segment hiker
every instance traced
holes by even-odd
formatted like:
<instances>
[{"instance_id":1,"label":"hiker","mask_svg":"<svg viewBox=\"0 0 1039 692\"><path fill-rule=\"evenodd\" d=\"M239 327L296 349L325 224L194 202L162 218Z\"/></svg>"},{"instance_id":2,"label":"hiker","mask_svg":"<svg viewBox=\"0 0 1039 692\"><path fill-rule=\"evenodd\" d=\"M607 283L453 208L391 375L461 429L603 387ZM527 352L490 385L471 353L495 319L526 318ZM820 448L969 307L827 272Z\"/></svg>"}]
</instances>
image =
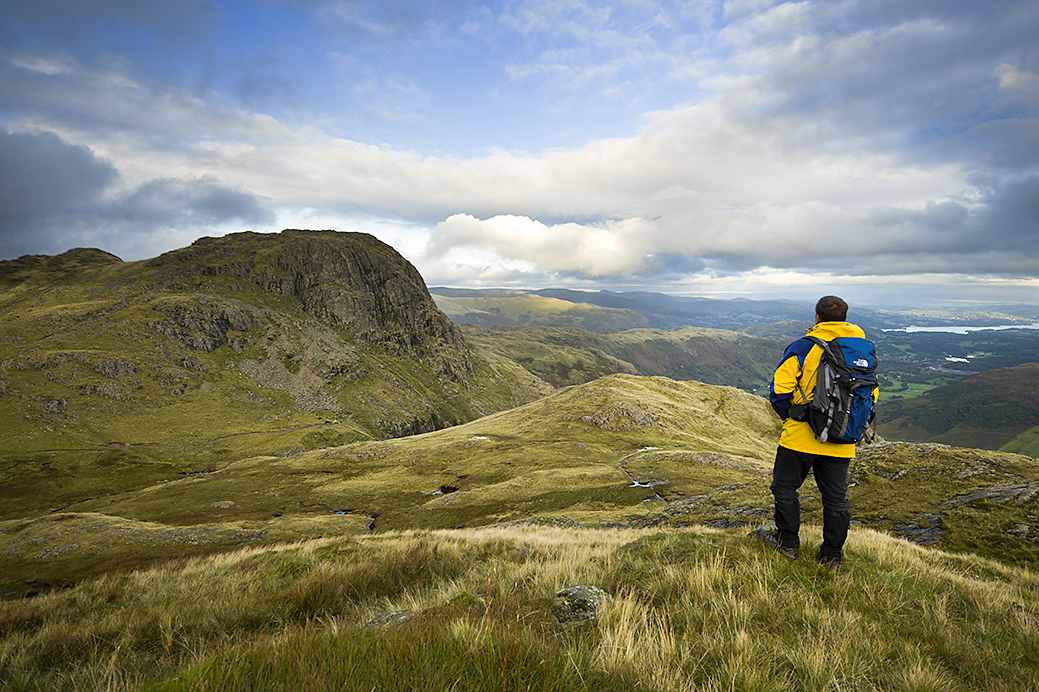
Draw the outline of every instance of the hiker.
<instances>
[{"instance_id":1,"label":"hiker","mask_svg":"<svg viewBox=\"0 0 1039 692\"><path fill-rule=\"evenodd\" d=\"M861 328L846 321L848 304L838 296L824 296L815 306L815 325L808 334L787 346L770 386L770 401L773 408L783 420L783 428L775 459L771 489L775 502L774 514L776 529L757 531L757 538L787 558L797 559L800 548L800 509L798 491L810 471L814 471L815 481L822 496L823 512L823 539L816 556L821 563L832 568L840 566L850 521L850 505L847 494L849 464L855 453L855 442L817 432L807 419L808 400L812 400L823 349L814 338L827 342L839 337L856 337L845 340L856 348L873 349ZM878 394L873 373L870 389L864 391L872 423L872 407ZM875 354L869 356L875 373ZM864 366L864 359L856 357L855 362Z\"/></svg>"}]
</instances>

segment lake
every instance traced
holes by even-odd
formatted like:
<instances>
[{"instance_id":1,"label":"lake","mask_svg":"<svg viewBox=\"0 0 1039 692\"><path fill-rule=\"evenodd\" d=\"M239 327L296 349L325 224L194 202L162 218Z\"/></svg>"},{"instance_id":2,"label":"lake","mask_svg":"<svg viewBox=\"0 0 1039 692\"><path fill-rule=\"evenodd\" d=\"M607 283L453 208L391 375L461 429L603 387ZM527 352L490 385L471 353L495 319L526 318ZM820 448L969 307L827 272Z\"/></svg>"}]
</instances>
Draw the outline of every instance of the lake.
<instances>
[{"instance_id":1,"label":"lake","mask_svg":"<svg viewBox=\"0 0 1039 692\"><path fill-rule=\"evenodd\" d=\"M902 328L883 329L882 331L887 332L919 333L928 332L949 333L965 335L969 332L980 331L1020 329L1039 329L1039 323L1034 323L1030 324L1025 324L990 326L921 327L913 326Z\"/></svg>"}]
</instances>

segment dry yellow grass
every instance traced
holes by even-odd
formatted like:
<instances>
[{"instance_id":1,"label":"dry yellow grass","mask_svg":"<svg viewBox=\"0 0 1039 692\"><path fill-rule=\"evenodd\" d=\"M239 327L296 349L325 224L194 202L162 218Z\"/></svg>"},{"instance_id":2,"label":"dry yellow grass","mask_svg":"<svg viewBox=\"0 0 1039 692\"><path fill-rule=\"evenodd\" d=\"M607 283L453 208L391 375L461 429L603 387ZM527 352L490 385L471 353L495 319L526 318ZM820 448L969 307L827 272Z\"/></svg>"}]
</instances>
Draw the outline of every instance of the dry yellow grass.
<instances>
[{"instance_id":1,"label":"dry yellow grass","mask_svg":"<svg viewBox=\"0 0 1039 692\"><path fill-rule=\"evenodd\" d=\"M844 567L833 573L804 556L794 563L729 530L588 530L516 525L481 529L400 532L352 538L328 538L241 551L86 581L72 590L32 599L0 603L0 682L6 689L125 690L156 682L156 689L284 689L304 677L320 689L402 689L423 671L440 684L450 675L466 689L496 690L520 676L539 689L606 689L699 690L1020 690L1039 683L1039 577L1029 571L913 545L870 530L853 529ZM578 584L597 585L614 597L597 620L574 631L557 626L551 602L558 590ZM410 613L399 626L365 627L366 623L386 613ZM818 527L806 526L806 540L819 541Z\"/></svg>"}]
</instances>

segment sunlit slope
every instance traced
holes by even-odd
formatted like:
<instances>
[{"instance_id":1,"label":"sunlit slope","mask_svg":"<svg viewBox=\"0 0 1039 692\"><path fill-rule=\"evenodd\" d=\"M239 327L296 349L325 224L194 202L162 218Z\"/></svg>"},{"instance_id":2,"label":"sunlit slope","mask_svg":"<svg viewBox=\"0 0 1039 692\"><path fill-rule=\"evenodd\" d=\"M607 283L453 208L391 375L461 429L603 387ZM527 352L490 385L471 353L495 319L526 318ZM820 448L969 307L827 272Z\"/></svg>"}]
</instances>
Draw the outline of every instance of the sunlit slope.
<instances>
[{"instance_id":1,"label":"sunlit slope","mask_svg":"<svg viewBox=\"0 0 1039 692\"><path fill-rule=\"evenodd\" d=\"M1039 363L1026 363L1015 367L995 369L970 376L951 384L935 388L913 399L886 401L880 408L880 432L888 437L907 440L937 442L959 446L998 449L1028 453L1033 450L1027 435L1006 448L1015 438L1039 425Z\"/></svg>"},{"instance_id":2,"label":"sunlit slope","mask_svg":"<svg viewBox=\"0 0 1039 692\"><path fill-rule=\"evenodd\" d=\"M1039 425L1024 431L1013 438L1002 447L1001 451L1031 456L1035 458L1039 458Z\"/></svg>"},{"instance_id":3,"label":"sunlit slope","mask_svg":"<svg viewBox=\"0 0 1039 692\"><path fill-rule=\"evenodd\" d=\"M68 483L59 497L26 493L0 538L0 570L12 581L53 581L83 570L85 562L102 556L122 565L136 557L159 559L165 544L173 555L207 552L242 544L402 528L477 526L537 517L569 524L626 526L678 499L711 493L736 481L747 482L767 474L778 433L778 421L762 400L735 389L638 376L615 376L563 390L530 404L441 431L393 440L363 442L282 456L251 456L216 468L152 479L141 473L113 485L93 466L62 469ZM126 522L143 522L134 530Z\"/></svg>"},{"instance_id":4,"label":"sunlit slope","mask_svg":"<svg viewBox=\"0 0 1039 692\"><path fill-rule=\"evenodd\" d=\"M99 482L98 476L69 468L63 506L26 506L0 530L0 574L16 582L59 582L111 566L317 536L377 534L396 529L472 527L517 522L593 527L678 527L703 525L732 529L771 522L770 472L780 423L765 401L733 388L628 375L615 375L561 390L535 402L455 427L400 439L359 442L281 456L249 456L215 469L147 481ZM1017 455L935 445L881 442L862 448L850 469L853 522L917 543L987 556L1009 564L1030 565L1039 562L1039 460ZM811 478L800 491L805 525L822 524L822 506Z\"/></svg>"},{"instance_id":5,"label":"sunlit slope","mask_svg":"<svg viewBox=\"0 0 1039 692\"><path fill-rule=\"evenodd\" d=\"M462 329L468 342L484 353L502 356L517 362L533 374L556 386L579 384L610 373L631 373L732 386L758 393L764 393L785 342L776 338L755 336L740 332L696 327L683 327L669 330L651 329L631 329L611 334L598 334L583 329L556 327L503 327L487 328L463 324Z\"/></svg>"},{"instance_id":6,"label":"sunlit slope","mask_svg":"<svg viewBox=\"0 0 1039 692\"><path fill-rule=\"evenodd\" d=\"M98 250L74 250L59 256L33 256L0 263L0 416L4 445L0 453L7 476L0 478L3 516L11 516L37 488L46 493L70 483L69 470L109 469L117 487L215 468L243 457L321 448L354 440L389 437L436 429L530 401L548 389L513 363L499 359L492 363L471 353L461 334L435 306L416 270L392 248L365 234L289 231L279 234L245 233L206 239L150 260L126 262ZM57 507L71 497L55 498Z\"/></svg>"},{"instance_id":7,"label":"sunlit slope","mask_svg":"<svg viewBox=\"0 0 1039 692\"><path fill-rule=\"evenodd\" d=\"M246 517L340 512L371 517L377 530L421 526L471 526L545 515L563 515L581 522L627 521L648 511L643 500L655 496L652 489L635 486L626 469L630 466L637 477L643 474L641 458L648 454L690 453L721 454L761 473L773 453L778 425L764 401L734 389L636 376L613 376L581 386L565 389L536 402L441 431L392 440L351 444L283 457L255 457L237 461L221 469L155 485L137 491L84 500L66 507L66 511L106 513L131 518L181 524ZM691 462L686 475L695 476L696 462Z\"/></svg>"},{"instance_id":8,"label":"sunlit slope","mask_svg":"<svg viewBox=\"0 0 1039 692\"><path fill-rule=\"evenodd\" d=\"M527 292L497 291L481 291L435 288L432 293L439 308L458 324L474 324L488 327L497 325L574 327L596 332L605 333L650 326L650 322L645 316L634 310L605 307L553 297L549 297Z\"/></svg>"},{"instance_id":9,"label":"sunlit slope","mask_svg":"<svg viewBox=\"0 0 1039 692\"><path fill-rule=\"evenodd\" d=\"M244 551L95 579L43 597L0 602L0 688L78 691L301 689L402 691L464 689L474 692L510 690L687 692L691 690L846 690L860 692L919 690L1033 690L1039 682L1039 579L1034 571L915 545L860 527L852 527L842 569L830 572L805 553L794 563L747 538L748 530L592 530L518 526L500 528L405 532L313 541ZM577 584L593 587L609 597L583 625L555 606L555 593ZM805 538L817 543L820 529L809 526Z\"/></svg>"}]
</instances>

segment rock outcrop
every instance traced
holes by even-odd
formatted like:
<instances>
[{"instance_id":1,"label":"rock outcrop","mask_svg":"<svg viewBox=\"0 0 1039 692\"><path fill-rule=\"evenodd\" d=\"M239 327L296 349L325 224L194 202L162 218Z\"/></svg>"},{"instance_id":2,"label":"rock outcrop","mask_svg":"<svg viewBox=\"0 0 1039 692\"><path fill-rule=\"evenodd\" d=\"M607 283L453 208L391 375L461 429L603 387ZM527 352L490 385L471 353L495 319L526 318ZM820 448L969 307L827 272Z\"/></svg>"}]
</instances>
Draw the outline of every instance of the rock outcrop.
<instances>
[{"instance_id":1,"label":"rock outcrop","mask_svg":"<svg viewBox=\"0 0 1039 692\"><path fill-rule=\"evenodd\" d=\"M356 439L385 438L432 431L525 403L541 395L515 365L487 362L469 348L462 334L437 307L417 270L391 247L368 234L291 230L276 234L241 233L202 240L152 259L127 262L101 250L77 249L55 256L36 255L0 262L0 419L11 438L35 449L63 450L83 439L151 444L146 431L127 428L121 420L146 412L156 420L153 429L187 443L205 466L236 453L237 446L210 442L249 435L257 453L275 456Z\"/></svg>"},{"instance_id":2,"label":"rock outcrop","mask_svg":"<svg viewBox=\"0 0 1039 692\"><path fill-rule=\"evenodd\" d=\"M279 234L238 233L216 238L201 238L186 248L169 252L147 262L163 285L180 288L201 277L221 277L238 280L279 296L296 298L306 314L367 342L389 348L401 355L427 360L437 373L459 382L466 382L474 372L468 349L460 330L438 309L417 269L390 246L367 234L330 231L286 230ZM219 333L230 318L222 313L212 331Z\"/></svg>"},{"instance_id":3,"label":"rock outcrop","mask_svg":"<svg viewBox=\"0 0 1039 692\"><path fill-rule=\"evenodd\" d=\"M612 600L612 596L598 587L586 585L570 586L560 591L555 594L553 608L555 617L558 624L565 629L575 628L598 619Z\"/></svg>"}]
</instances>

